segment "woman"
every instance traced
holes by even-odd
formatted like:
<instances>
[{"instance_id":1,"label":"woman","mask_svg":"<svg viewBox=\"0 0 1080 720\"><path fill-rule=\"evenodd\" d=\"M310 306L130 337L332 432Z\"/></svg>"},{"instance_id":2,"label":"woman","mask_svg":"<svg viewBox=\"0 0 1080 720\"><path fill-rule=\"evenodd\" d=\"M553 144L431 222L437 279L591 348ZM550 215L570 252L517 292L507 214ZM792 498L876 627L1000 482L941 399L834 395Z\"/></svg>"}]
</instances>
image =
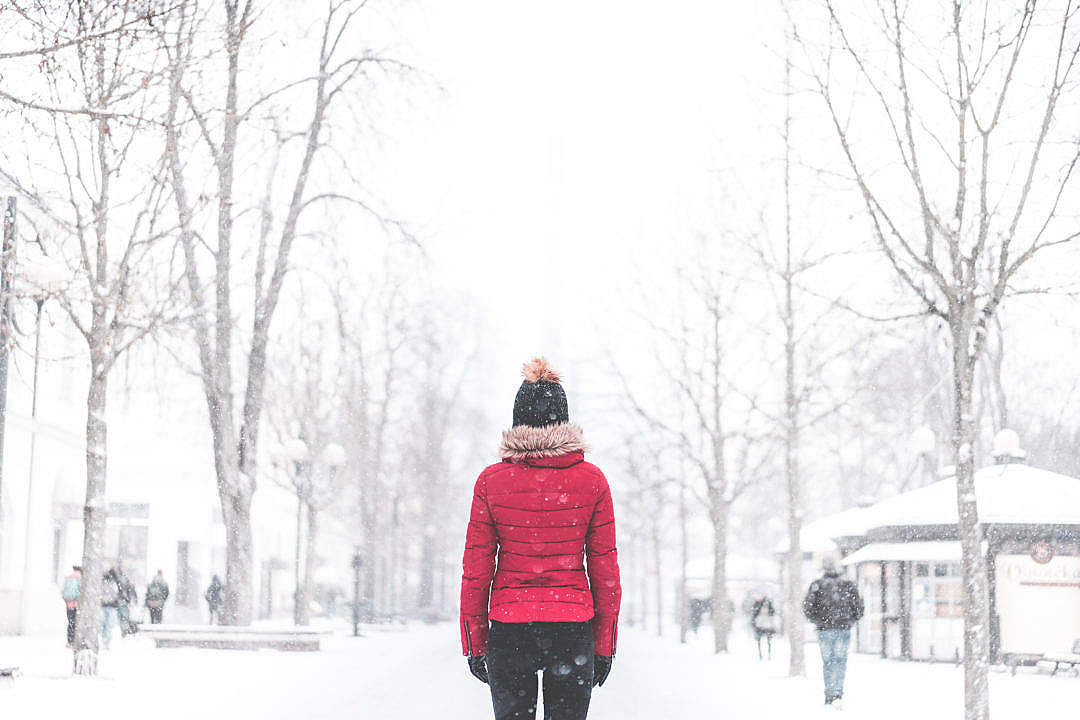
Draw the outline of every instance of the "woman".
<instances>
[{"instance_id":1,"label":"woman","mask_svg":"<svg viewBox=\"0 0 1080 720\"><path fill-rule=\"evenodd\" d=\"M610 671L615 650L621 593L612 502L608 483L599 469L584 460L585 444L581 429L569 423L567 399L558 375L544 359L537 358L523 368L524 379L514 403L513 427L504 433L499 453L501 461L483 470L475 485L464 554L461 599L461 630L463 650L473 675L490 686L496 720L536 716L538 670L543 670L545 718L552 720L585 720L593 686L603 684Z\"/></svg>"},{"instance_id":2,"label":"woman","mask_svg":"<svg viewBox=\"0 0 1080 720\"><path fill-rule=\"evenodd\" d=\"M144 603L149 611L151 624L161 624L163 619L163 611L169 595L169 587L163 576L163 572L159 569L152 581L147 587Z\"/></svg>"},{"instance_id":3,"label":"woman","mask_svg":"<svg viewBox=\"0 0 1080 720\"><path fill-rule=\"evenodd\" d=\"M223 603L224 599L224 586L216 573L212 578L211 583L205 592L204 597L208 604L211 625L215 624L219 609Z\"/></svg>"},{"instance_id":4,"label":"woman","mask_svg":"<svg viewBox=\"0 0 1080 720\"><path fill-rule=\"evenodd\" d=\"M755 600L751 610L751 625L754 632L760 661L764 659L762 648L762 638L766 639L768 657L771 661L771 640L777 629L777 620L774 607L770 599L765 594L759 594Z\"/></svg>"}]
</instances>

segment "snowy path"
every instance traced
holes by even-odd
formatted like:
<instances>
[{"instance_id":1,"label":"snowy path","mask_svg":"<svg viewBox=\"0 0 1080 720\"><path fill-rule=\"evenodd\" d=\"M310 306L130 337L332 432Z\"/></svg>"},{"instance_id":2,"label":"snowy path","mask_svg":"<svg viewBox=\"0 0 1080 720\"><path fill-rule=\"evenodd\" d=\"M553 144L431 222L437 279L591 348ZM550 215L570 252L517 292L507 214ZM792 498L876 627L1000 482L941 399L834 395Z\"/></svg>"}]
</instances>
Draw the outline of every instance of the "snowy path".
<instances>
[{"instance_id":1,"label":"snowy path","mask_svg":"<svg viewBox=\"0 0 1080 720\"><path fill-rule=\"evenodd\" d=\"M13 683L0 685L0 710L5 718L65 718L84 705L86 720L111 720L152 710L155 720L202 718L213 720L345 720L351 718L409 720L484 720L492 718L487 688L469 676L459 650L455 624L372 630L363 638L333 637L321 653L155 650L145 637L117 643L105 657L99 679L71 678L69 653L52 638L0 638L0 665L21 664L25 675ZM709 654L705 633L687 647L626 628L620 635L620 650L610 681L595 692L590 720L736 718L759 720L836 717L820 706L820 668L814 645L807 646L810 678L786 679L784 658L760 664L745 642L724 658ZM862 720L960 719L962 671L955 667L885 661L855 655L850 666L844 717ZM1012 677L996 672L992 677L992 716L997 720L1059 717L1080 707L1080 678L1027 674Z\"/></svg>"}]
</instances>

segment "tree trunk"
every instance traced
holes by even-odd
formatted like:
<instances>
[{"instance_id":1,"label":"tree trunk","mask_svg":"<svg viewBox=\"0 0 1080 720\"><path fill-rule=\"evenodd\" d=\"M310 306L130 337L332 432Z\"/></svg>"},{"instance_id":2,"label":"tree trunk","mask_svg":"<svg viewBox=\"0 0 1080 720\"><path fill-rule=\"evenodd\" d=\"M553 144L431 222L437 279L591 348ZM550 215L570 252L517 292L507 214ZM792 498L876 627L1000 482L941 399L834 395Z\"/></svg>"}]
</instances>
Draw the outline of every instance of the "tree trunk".
<instances>
[{"instance_id":1,"label":"tree trunk","mask_svg":"<svg viewBox=\"0 0 1080 720\"><path fill-rule=\"evenodd\" d=\"M679 608L678 615L680 644L686 644L688 629L689 599L687 595L688 536L688 525L686 498L686 488L684 476L680 476L679 503L680 531L680 578L678 596Z\"/></svg>"},{"instance_id":2,"label":"tree trunk","mask_svg":"<svg viewBox=\"0 0 1080 720\"><path fill-rule=\"evenodd\" d=\"M224 599L220 614L219 623L223 625L245 626L251 624L254 601L252 580L253 548L250 516L251 496L245 493L227 494L223 490L221 498L226 529L226 574Z\"/></svg>"},{"instance_id":3,"label":"tree trunk","mask_svg":"<svg viewBox=\"0 0 1080 720\"><path fill-rule=\"evenodd\" d=\"M435 587L435 539L429 531L425 530L421 542L420 572L417 599L418 610L425 611L431 610L434 603ZM431 516L425 514L426 518Z\"/></svg>"},{"instance_id":4,"label":"tree trunk","mask_svg":"<svg viewBox=\"0 0 1080 720\"><path fill-rule=\"evenodd\" d=\"M372 473L364 477L361 484L361 507L363 531L363 549L364 565L361 572L361 622L373 622L375 613L376 557L378 552L376 511L379 507L375 493L375 478Z\"/></svg>"},{"instance_id":5,"label":"tree trunk","mask_svg":"<svg viewBox=\"0 0 1080 720\"><path fill-rule=\"evenodd\" d=\"M400 519L399 512L400 498L395 490L392 502L391 526L390 530L389 565L387 574L389 586L389 611L392 618L399 614L402 610L399 606L399 599L401 595L398 582L398 569L400 565Z\"/></svg>"},{"instance_id":6,"label":"tree trunk","mask_svg":"<svg viewBox=\"0 0 1080 720\"><path fill-rule=\"evenodd\" d=\"M654 518L652 533L653 558L656 568L656 584L655 588L656 608L656 632L658 637L662 636L663 629L663 598L662 547L661 539L658 524L658 513Z\"/></svg>"},{"instance_id":7,"label":"tree trunk","mask_svg":"<svg viewBox=\"0 0 1080 720\"><path fill-rule=\"evenodd\" d=\"M798 453L800 424L796 364L796 312L794 298L794 278L791 191L791 127L792 123L791 100L792 92L790 46L785 60L784 175L785 228L785 262L783 274L785 301L782 318L785 331L785 473L788 501L788 592L786 613L790 646L789 676L805 675L803 624L801 597L803 591L801 535L801 488L798 467Z\"/></svg>"},{"instance_id":8,"label":"tree trunk","mask_svg":"<svg viewBox=\"0 0 1080 720\"><path fill-rule=\"evenodd\" d=\"M83 575L79 601L75 649L98 652L100 639L102 617L101 598L104 570L105 531L107 511L106 496L106 460L107 426L105 417L107 394L107 371L99 344L94 344L91 353L91 377L87 400L86 445L86 461L87 475L84 511L84 540L82 561ZM97 672L93 663L79 668L85 675ZM99 330L92 338L96 341L100 339L103 332ZM104 325L104 312L100 311L100 323ZM99 320L95 316L95 328Z\"/></svg>"},{"instance_id":9,"label":"tree trunk","mask_svg":"<svg viewBox=\"0 0 1080 720\"><path fill-rule=\"evenodd\" d=\"M304 601L300 609L299 618L299 624L305 626L310 624L311 616L311 602L313 597L314 583L314 572L316 564L317 551L318 513L317 509L308 503L307 508L308 527L307 532L307 545L305 551L303 579L303 595Z\"/></svg>"},{"instance_id":10,"label":"tree trunk","mask_svg":"<svg viewBox=\"0 0 1080 720\"><path fill-rule=\"evenodd\" d=\"M711 592L713 610L712 614L714 634L714 649L716 653L727 652L728 629L730 625L731 616L728 600L726 570L727 536L727 507L722 498L718 498L711 501L710 516L713 528L713 576Z\"/></svg>"},{"instance_id":11,"label":"tree trunk","mask_svg":"<svg viewBox=\"0 0 1080 720\"><path fill-rule=\"evenodd\" d=\"M805 674L804 642L802 605L803 579L802 575L803 555L801 547L801 490L798 471L798 413L794 392L794 346L789 342L787 369L787 429L785 441L785 472L788 500L788 525L789 547L787 560L788 570L788 592L786 612L790 647L789 676L800 676Z\"/></svg>"},{"instance_id":12,"label":"tree trunk","mask_svg":"<svg viewBox=\"0 0 1080 720\"><path fill-rule=\"evenodd\" d=\"M950 313L953 346L954 420L953 448L956 464L958 532L961 545L964 591L964 667L965 720L989 720L988 668L989 664L989 620L986 558L982 550L983 530L978 518L974 478L974 437L973 394L975 359L970 352L972 324L967 308L961 307Z\"/></svg>"}]
</instances>

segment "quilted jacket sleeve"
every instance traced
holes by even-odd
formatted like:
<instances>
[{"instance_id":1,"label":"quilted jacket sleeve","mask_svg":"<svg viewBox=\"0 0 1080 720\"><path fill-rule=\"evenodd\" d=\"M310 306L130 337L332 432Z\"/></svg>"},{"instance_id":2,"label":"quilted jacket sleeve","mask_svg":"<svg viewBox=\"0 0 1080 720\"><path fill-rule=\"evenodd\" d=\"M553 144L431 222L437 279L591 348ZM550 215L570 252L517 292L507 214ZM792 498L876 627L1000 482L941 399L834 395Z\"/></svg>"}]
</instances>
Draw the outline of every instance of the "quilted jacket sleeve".
<instances>
[{"instance_id":1,"label":"quilted jacket sleeve","mask_svg":"<svg viewBox=\"0 0 1080 720\"><path fill-rule=\"evenodd\" d=\"M617 556L614 510L608 481L601 474L597 501L591 520L586 540L587 571L594 604L593 630L594 634L594 650L597 655L614 656L617 634L617 623L621 600L621 584Z\"/></svg>"},{"instance_id":2,"label":"quilted jacket sleeve","mask_svg":"<svg viewBox=\"0 0 1080 720\"><path fill-rule=\"evenodd\" d=\"M496 531L487 500L485 477L482 473L475 485L464 550L460 605L460 616L463 654L470 656L484 655L487 651L489 598L495 570L495 561L498 542Z\"/></svg>"}]
</instances>

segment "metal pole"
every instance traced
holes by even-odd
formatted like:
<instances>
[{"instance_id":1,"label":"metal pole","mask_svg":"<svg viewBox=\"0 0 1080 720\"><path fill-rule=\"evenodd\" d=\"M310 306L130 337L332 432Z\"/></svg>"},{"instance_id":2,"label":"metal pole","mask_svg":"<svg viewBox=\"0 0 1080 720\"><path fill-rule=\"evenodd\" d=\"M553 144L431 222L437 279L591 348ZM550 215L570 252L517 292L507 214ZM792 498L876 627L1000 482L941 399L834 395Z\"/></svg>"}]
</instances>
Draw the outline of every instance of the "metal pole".
<instances>
[{"instance_id":1,"label":"metal pole","mask_svg":"<svg viewBox=\"0 0 1080 720\"><path fill-rule=\"evenodd\" d=\"M0 503L2 499L3 455L7 391L9 347L11 271L16 235L16 198L8 195L4 216L2 254L0 258Z\"/></svg>"},{"instance_id":2,"label":"metal pole","mask_svg":"<svg viewBox=\"0 0 1080 720\"><path fill-rule=\"evenodd\" d=\"M353 637L359 637L360 607L361 570L363 566L363 559L358 548L356 548L353 559L352 565L354 572L354 583L353 620Z\"/></svg>"},{"instance_id":3,"label":"metal pole","mask_svg":"<svg viewBox=\"0 0 1080 720\"><path fill-rule=\"evenodd\" d=\"M297 507L296 530L295 571L294 614L294 624L299 626L301 619L301 608L303 600L303 591L301 585L301 574L300 570L301 558L301 543L303 499L302 488L302 478L300 464L297 462L296 473Z\"/></svg>"},{"instance_id":4,"label":"metal pole","mask_svg":"<svg viewBox=\"0 0 1080 720\"><path fill-rule=\"evenodd\" d=\"M24 634L26 629L26 619L28 603L28 595L31 539L33 487L37 427L36 422L37 394L40 351L41 320L44 298L37 298L36 305L35 340L32 388L31 433L28 466L26 524L24 546L23 581L23 596L22 622Z\"/></svg>"}]
</instances>

